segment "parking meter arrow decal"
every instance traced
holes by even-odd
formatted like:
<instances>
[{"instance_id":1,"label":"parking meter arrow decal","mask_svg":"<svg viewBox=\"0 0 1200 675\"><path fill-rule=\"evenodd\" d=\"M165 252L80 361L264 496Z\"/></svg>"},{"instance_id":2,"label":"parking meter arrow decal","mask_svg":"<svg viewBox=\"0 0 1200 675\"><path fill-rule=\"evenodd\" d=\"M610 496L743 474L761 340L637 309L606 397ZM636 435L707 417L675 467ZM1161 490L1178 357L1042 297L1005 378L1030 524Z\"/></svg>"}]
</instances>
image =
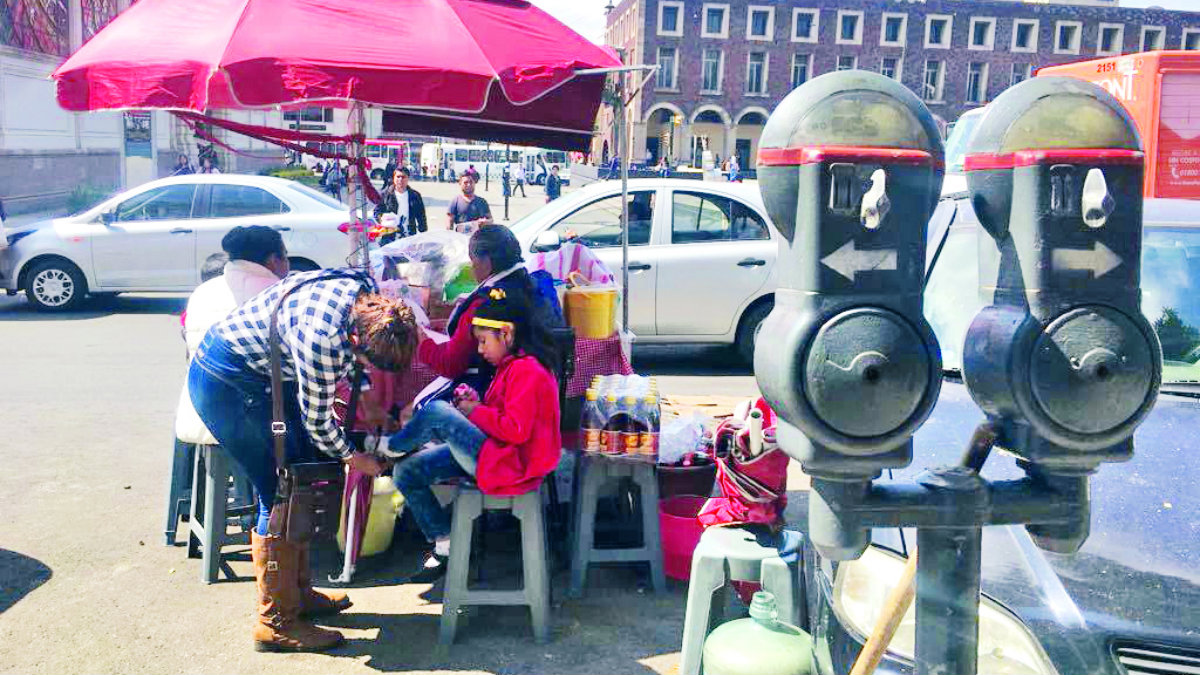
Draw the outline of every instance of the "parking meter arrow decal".
<instances>
[{"instance_id":1,"label":"parking meter arrow decal","mask_svg":"<svg viewBox=\"0 0 1200 675\"><path fill-rule=\"evenodd\" d=\"M854 281L857 273L877 270L884 271L897 271L897 251L888 249L872 250L859 250L855 248L855 243L852 239L834 252L821 259L821 263L838 273L850 281Z\"/></svg>"},{"instance_id":2,"label":"parking meter arrow decal","mask_svg":"<svg viewBox=\"0 0 1200 675\"><path fill-rule=\"evenodd\" d=\"M1054 269L1058 271L1082 271L1089 270L1093 272L1095 278L1099 278L1121 265L1123 261L1119 256L1101 242L1096 241L1091 250L1062 248L1053 250L1052 262Z\"/></svg>"}]
</instances>

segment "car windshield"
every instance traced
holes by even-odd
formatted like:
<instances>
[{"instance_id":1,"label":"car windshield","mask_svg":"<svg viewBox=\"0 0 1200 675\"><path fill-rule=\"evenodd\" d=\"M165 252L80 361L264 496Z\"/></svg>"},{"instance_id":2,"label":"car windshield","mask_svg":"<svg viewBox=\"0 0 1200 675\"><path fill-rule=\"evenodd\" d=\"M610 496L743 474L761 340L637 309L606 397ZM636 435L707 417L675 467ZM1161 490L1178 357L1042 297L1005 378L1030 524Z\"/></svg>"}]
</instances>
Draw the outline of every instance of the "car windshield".
<instances>
[{"instance_id":1,"label":"car windshield","mask_svg":"<svg viewBox=\"0 0 1200 675\"><path fill-rule=\"evenodd\" d=\"M1200 229L1148 226L1144 235L1142 265L1142 310L1159 335L1164 355L1163 383L1200 383ZM925 316L937 335L942 351L944 367L952 371L961 371L963 346L967 330L976 314L988 301L980 295L977 245L980 236L986 236L967 201L945 201L939 208L930 223L932 267L929 272L925 294Z\"/></svg>"},{"instance_id":2,"label":"car windshield","mask_svg":"<svg viewBox=\"0 0 1200 675\"><path fill-rule=\"evenodd\" d=\"M324 205L339 211L346 211L349 207L327 195L300 183L294 182L289 182L288 188Z\"/></svg>"},{"instance_id":3,"label":"car windshield","mask_svg":"<svg viewBox=\"0 0 1200 675\"><path fill-rule=\"evenodd\" d=\"M964 172L964 159L967 151L968 143L975 130L983 116L982 112L973 112L962 115L954 126L945 144L946 172L960 174Z\"/></svg>"}]
</instances>

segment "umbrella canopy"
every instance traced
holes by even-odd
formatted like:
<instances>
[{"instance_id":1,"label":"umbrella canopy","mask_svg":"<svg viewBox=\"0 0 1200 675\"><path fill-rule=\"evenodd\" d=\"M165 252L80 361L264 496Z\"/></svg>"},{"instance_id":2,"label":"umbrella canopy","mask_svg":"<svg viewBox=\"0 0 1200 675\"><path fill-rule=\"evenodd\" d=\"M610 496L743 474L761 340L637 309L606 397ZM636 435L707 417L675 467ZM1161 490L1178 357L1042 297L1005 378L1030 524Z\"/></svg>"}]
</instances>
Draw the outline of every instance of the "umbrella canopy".
<instances>
[{"instance_id":1,"label":"umbrella canopy","mask_svg":"<svg viewBox=\"0 0 1200 675\"><path fill-rule=\"evenodd\" d=\"M531 130L545 129L556 145L578 147L583 134L590 138L604 80L604 74L578 75L576 71L619 67L619 60L527 2L517 0L161 0L140 0L97 34L56 71L59 104L67 110L168 109L202 112L213 109L248 109L310 105L345 106L355 102L410 113L426 121L419 131L528 143ZM460 121L470 119L473 133L461 133Z\"/></svg>"}]
</instances>

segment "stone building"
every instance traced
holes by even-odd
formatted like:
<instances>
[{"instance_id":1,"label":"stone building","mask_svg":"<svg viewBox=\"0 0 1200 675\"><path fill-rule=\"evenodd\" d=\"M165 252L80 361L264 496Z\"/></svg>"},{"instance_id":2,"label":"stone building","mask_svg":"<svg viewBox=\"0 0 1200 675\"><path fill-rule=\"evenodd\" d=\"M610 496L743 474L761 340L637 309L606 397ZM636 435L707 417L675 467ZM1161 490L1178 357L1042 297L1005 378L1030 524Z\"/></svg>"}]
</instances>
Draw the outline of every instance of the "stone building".
<instances>
[{"instance_id":1,"label":"stone building","mask_svg":"<svg viewBox=\"0 0 1200 675\"><path fill-rule=\"evenodd\" d=\"M657 161L663 154L676 163L698 166L701 152L708 148L724 159L736 151L743 168L753 168L759 136L768 114L788 92L814 76L841 69L868 69L900 80L923 99L934 114L951 123L966 110L983 105L1044 66L1125 53L1163 49L1200 49L1200 12L1121 8L1115 0L971 0L624 0L607 15L606 42L625 52L627 63L659 64L658 72L627 109L633 162ZM605 158L615 153L611 110L604 109L593 154Z\"/></svg>"}]
</instances>

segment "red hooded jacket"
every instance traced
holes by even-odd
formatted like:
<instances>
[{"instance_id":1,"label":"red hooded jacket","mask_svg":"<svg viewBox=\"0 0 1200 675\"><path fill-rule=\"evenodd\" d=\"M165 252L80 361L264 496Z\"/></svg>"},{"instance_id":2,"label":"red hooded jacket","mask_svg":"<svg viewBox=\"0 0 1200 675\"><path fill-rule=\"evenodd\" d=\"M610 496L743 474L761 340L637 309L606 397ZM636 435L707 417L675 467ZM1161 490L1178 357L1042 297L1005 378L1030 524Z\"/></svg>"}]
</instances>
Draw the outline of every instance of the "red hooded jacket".
<instances>
[{"instance_id":1,"label":"red hooded jacket","mask_svg":"<svg viewBox=\"0 0 1200 675\"><path fill-rule=\"evenodd\" d=\"M513 496L526 493L537 488L543 478L557 467L562 449L558 387L555 376L535 358L522 353L507 359L500 364L482 403L470 414L469 419L488 436L478 458L475 480L484 493L496 496Z\"/></svg>"}]
</instances>

